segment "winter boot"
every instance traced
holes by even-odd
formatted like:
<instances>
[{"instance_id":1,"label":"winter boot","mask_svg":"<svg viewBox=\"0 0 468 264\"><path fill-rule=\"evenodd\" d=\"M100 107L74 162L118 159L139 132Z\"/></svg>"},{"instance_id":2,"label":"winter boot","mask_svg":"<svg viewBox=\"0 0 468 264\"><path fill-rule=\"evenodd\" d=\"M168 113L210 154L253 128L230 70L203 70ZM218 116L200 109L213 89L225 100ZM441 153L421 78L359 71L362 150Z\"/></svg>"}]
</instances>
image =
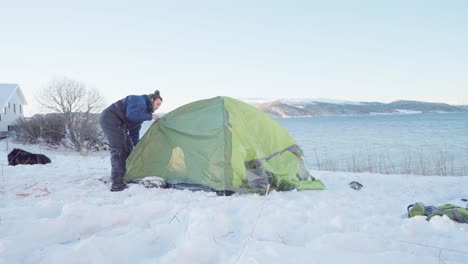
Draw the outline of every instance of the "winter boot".
<instances>
[{"instance_id":1,"label":"winter boot","mask_svg":"<svg viewBox=\"0 0 468 264\"><path fill-rule=\"evenodd\" d=\"M115 192L124 190L124 189L128 188L127 183L126 185L123 181L123 176L118 176L120 177L115 177L113 180L112 178L113 182L111 188L111 192Z\"/></svg>"}]
</instances>

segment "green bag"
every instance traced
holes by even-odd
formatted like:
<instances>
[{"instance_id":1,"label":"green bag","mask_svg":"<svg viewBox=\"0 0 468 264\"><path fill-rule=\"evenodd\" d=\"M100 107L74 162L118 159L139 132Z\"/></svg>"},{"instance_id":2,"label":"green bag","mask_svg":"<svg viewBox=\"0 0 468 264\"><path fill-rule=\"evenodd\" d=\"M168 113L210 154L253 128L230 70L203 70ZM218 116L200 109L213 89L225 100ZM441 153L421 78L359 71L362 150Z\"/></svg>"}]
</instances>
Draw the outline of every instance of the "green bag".
<instances>
[{"instance_id":1,"label":"green bag","mask_svg":"<svg viewBox=\"0 0 468 264\"><path fill-rule=\"evenodd\" d=\"M462 223L468 223L468 209L450 204L447 204L436 207L437 206L426 206L422 203L418 202L408 206L407 209L408 213L408 217L421 216L426 216L426 220L429 221L433 217L437 215L439 216L446 215L451 219L457 222Z\"/></svg>"}]
</instances>

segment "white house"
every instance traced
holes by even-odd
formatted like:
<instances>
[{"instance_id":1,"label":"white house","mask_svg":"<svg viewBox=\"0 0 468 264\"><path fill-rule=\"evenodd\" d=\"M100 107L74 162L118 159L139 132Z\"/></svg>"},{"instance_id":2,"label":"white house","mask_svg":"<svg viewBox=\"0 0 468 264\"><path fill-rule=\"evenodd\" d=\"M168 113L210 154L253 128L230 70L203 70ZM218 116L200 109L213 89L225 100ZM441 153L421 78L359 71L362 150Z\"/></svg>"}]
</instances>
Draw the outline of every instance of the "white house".
<instances>
[{"instance_id":1,"label":"white house","mask_svg":"<svg viewBox=\"0 0 468 264\"><path fill-rule=\"evenodd\" d=\"M8 131L8 127L14 124L15 121L20 117L24 116L24 106L27 102L23 93L19 85L15 84L4 83L0 83L0 131Z\"/></svg>"}]
</instances>

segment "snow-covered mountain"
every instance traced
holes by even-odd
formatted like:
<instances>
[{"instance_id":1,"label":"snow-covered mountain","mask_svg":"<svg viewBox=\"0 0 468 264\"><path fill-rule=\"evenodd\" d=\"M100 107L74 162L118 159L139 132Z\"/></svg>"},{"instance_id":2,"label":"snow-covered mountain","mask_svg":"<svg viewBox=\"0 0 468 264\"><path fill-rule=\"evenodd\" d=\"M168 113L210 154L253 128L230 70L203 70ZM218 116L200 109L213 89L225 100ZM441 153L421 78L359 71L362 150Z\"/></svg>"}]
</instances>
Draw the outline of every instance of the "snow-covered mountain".
<instances>
[{"instance_id":1,"label":"snow-covered mountain","mask_svg":"<svg viewBox=\"0 0 468 264\"><path fill-rule=\"evenodd\" d=\"M468 106L455 106L443 103L436 103L415 101L401 100L389 103L371 102L358 102L327 99L278 99L250 98L241 100L257 107L274 117L296 117L319 116L344 115L388 114L406 114L436 112L468 112Z\"/></svg>"}]
</instances>

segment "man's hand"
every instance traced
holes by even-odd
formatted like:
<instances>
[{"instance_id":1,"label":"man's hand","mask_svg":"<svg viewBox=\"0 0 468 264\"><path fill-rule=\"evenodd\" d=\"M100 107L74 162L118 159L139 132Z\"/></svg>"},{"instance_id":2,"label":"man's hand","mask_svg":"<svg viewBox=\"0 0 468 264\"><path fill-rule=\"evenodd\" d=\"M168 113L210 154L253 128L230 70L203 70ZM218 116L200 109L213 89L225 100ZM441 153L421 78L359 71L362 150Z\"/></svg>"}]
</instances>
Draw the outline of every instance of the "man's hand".
<instances>
[{"instance_id":1,"label":"man's hand","mask_svg":"<svg viewBox=\"0 0 468 264\"><path fill-rule=\"evenodd\" d=\"M153 113L152 116L153 121L156 121L160 118L155 114Z\"/></svg>"}]
</instances>

